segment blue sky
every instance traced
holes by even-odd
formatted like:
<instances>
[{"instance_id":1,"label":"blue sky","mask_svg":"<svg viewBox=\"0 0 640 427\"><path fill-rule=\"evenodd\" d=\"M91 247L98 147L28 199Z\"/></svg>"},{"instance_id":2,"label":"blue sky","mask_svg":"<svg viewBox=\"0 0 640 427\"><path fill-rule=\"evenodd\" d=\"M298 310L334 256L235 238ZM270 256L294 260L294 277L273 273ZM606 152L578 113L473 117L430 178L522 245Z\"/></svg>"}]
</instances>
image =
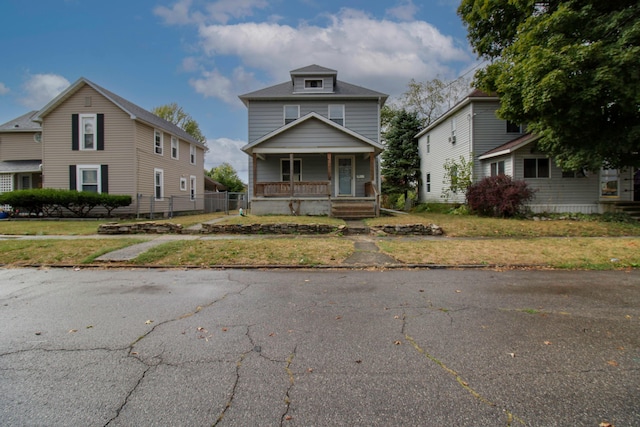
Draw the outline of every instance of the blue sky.
<instances>
[{"instance_id":1,"label":"blue sky","mask_svg":"<svg viewBox=\"0 0 640 427\"><path fill-rule=\"evenodd\" d=\"M405 91L410 80L425 81L434 78L453 79L474 67L477 61L467 42L465 29L456 13L459 0L396 0L386 1L354 0L348 1L314 0L1 0L0 5L0 123L4 123L29 111L39 109L78 78L84 77L149 110L175 101L196 120L207 139L209 148L205 163L207 170L224 162L231 163L245 183L248 175L246 155L239 150L247 141L247 112L237 95L289 80L289 70L315 64L338 70L338 79L389 94L391 100Z\"/></svg>"}]
</instances>

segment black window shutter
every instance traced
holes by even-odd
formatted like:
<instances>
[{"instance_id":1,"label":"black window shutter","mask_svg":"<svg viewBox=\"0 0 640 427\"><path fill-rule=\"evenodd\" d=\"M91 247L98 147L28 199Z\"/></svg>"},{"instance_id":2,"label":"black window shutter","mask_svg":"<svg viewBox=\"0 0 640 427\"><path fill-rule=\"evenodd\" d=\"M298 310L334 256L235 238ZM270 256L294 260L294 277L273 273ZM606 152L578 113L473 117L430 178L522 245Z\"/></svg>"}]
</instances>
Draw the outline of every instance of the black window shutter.
<instances>
[{"instance_id":1,"label":"black window shutter","mask_svg":"<svg viewBox=\"0 0 640 427\"><path fill-rule=\"evenodd\" d=\"M108 165L101 165L101 193L109 193L108 184Z\"/></svg>"},{"instance_id":2,"label":"black window shutter","mask_svg":"<svg viewBox=\"0 0 640 427\"><path fill-rule=\"evenodd\" d=\"M69 165L69 189L72 190L76 190L77 188L76 167L76 165Z\"/></svg>"},{"instance_id":3,"label":"black window shutter","mask_svg":"<svg viewBox=\"0 0 640 427\"><path fill-rule=\"evenodd\" d=\"M79 115L77 114L72 114L72 150L76 151L79 150Z\"/></svg>"},{"instance_id":4,"label":"black window shutter","mask_svg":"<svg viewBox=\"0 0 640 427\"><path fill-rule=\"evenodd\" d=\"M100 151L104 150L104 114L97 114L97 150L101 150Z\"/></svg>"}]
</instances>

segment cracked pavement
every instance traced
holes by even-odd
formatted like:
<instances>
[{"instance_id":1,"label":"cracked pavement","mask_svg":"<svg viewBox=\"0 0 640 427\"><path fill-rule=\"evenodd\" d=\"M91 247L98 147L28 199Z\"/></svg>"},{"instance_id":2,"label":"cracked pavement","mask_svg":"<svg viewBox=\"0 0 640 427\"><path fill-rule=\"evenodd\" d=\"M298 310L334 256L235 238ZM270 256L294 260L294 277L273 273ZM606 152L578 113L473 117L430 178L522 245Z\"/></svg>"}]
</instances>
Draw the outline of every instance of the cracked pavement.
<instances>
[{"instance_id":1,"label":"cracked pavement","mask_svg":"<svg viewBox=\"0 0 640 427\"><path fill-rule=\"evenodd\" d=\"M297 426L318 425L593 426L606 421L618 427L640 424L640 271L621 272L446 270L349 271L129 270L18 269L0 271L0 419L2 426L118 426L143 425L236 426Z\"/></svg>"}]
</instances>

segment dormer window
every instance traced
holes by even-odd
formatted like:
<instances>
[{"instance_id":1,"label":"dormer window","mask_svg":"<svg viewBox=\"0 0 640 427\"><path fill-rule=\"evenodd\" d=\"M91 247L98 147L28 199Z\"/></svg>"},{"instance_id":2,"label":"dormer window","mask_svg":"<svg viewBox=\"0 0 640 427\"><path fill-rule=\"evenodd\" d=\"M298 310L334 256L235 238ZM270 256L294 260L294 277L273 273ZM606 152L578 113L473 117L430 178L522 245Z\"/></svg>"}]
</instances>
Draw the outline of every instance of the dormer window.
<instances>
[{"instance_id":1,"label":"dormer window","mask_svg":"<svg viewBox=\"0 0 640 427\"><path fill-rule=\"evenodd\" d=\"M323 80L321 79L305 79L305 89L323 89Z\"/></svg>"}]
</instances>

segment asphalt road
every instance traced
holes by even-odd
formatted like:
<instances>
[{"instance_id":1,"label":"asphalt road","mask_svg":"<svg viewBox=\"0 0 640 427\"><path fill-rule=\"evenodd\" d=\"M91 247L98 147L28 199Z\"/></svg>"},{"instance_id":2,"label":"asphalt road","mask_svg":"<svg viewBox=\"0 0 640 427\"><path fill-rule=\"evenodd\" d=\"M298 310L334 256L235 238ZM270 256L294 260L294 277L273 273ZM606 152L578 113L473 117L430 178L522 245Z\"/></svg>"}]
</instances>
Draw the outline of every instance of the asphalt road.
<instances>
[{"instance_id":1,"label":"asphalt road","mask_svg":"<svg viewBox=\"0 0 640 427\"><path fill-rule=\"evenodd\" d=\"M0 270L0 424L4 426L562 426L597 426L605 421L617 427L640 425L640 272L502 271L468 270L347 271L127 270Z\"/></svg>"}]
</instances>

